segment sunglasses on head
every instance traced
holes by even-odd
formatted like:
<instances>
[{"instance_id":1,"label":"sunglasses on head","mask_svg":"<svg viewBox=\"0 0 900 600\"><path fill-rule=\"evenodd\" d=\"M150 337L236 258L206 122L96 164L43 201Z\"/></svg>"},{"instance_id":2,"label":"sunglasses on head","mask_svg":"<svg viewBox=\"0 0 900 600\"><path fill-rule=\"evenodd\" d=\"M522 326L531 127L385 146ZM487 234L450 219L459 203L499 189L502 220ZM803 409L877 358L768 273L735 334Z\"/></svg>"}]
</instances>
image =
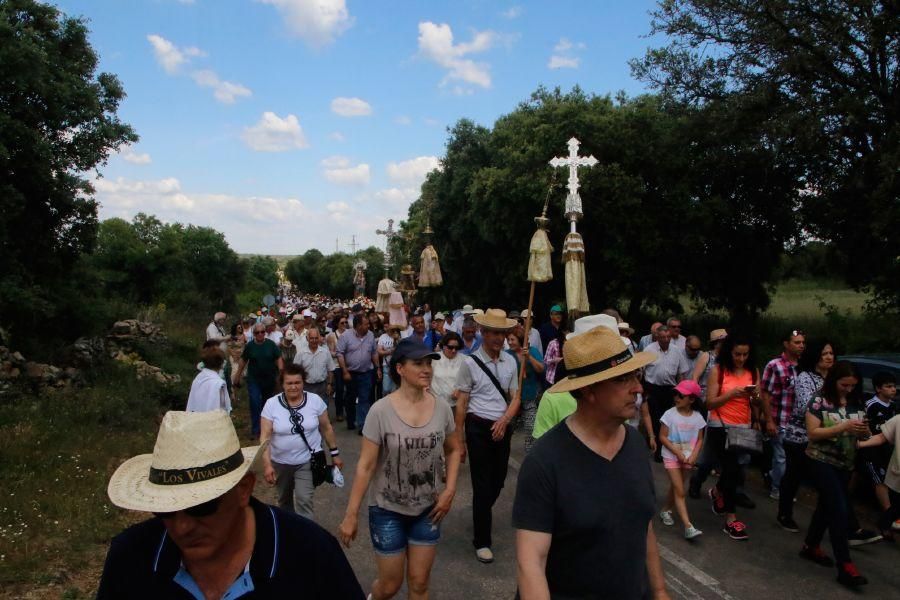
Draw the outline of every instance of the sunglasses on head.
<instances>
[{"instance_id":1,"label":"sunglasses on head","mask_svg":"<svg viewBox=\"0 0 900 600\"><path fill-rule=\"evenodd\" d=\"M791 331L791 337L801 336L805 335L804 331L797 329Z\"/></svg>"},{"instance_id":2,"label":"sunglasses on head","mask_svg":"<svg viewBox=\"0 0 900 600\"><path fill-rule=\"evenodd\" d=\"M179 511L169 512L153 512L154 515L162 519L172 519L177 512L183 512L187 515L194 518L201 518L210 516L217 512L221 498L219 497L197 505Z\"/></svg>"}]
</instances>

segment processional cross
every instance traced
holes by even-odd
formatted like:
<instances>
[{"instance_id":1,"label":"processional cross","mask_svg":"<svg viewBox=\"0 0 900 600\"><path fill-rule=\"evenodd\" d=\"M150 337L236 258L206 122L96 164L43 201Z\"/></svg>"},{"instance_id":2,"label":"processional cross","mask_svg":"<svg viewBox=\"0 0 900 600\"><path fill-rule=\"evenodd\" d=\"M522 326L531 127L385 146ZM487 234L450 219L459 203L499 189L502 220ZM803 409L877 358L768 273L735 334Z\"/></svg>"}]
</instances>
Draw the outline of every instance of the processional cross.
<instances>
[{"instance_id":1,"label":"processional cross","mask_svg":"<svg viewBox=\"0 0 900 600\"><path fill-rule=\"evenodd\" d=\"M383 265L386 273L389 273L390 269L393 265L393 258L391 252L391 242L396 237L401 237L403 235L393 229L394 219L388 219L388 227L384 230L378 229L374 232L378 235L384 235L386 238L386 242L384 254L384 261Z\"/></svg>"},{"instance_id":2,"label":"processional cross","mask_svg":"<svg viewBox=\"0 0 900 600\"><path fill-rule=\"evenodd\" d=\"M565 204L565 216L570 222L570 232L576 232L576 221L583 216L582 201L579 192L578 167L593 167L599 161L592 155L585 157L577 155L581 143L574 137L567 141L569 152L568 157L555 157L549 161L550 165L556 168L568 167L569 173L567 187L569 191Z\"/></svg>"}]
</instances>

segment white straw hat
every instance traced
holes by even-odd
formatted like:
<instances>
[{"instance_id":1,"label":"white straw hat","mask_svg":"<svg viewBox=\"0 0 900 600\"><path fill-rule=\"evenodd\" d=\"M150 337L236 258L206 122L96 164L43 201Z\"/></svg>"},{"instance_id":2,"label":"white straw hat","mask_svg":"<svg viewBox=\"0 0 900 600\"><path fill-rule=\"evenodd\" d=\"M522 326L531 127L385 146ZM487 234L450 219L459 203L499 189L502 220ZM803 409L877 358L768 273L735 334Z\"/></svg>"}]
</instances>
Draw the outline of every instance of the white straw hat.
<instances>
[{"instance_id":1,"label":"white straw hat","mask_svg":"<svg viewBox=\"0 0 900 600\"><path fill-rule=\"evenodd\" d=\"M115 471L108 486L108 495L113 504L122 508L148 512L174 512L195 506L219 497L234 487L249 470L256 467L262 454L260 445L242 449L229 415L224 411L198 412L169 411L164 416L152 454L138 455L126 461Z\"/></svg>"},{"instance_id":2,"label":"white straw hat","mask_svg":"<svg viewBox=\"0 0 900 600\"><path fill-rule=\"evenodd\" d=\"M619 332L617 320L612 316L600 313L602 314L588 315L580 318L574 321L574 330L566 335L567 340L571 339L595 328L599 326L605 327L618 335Z\"/></svg>"}]
</instances>

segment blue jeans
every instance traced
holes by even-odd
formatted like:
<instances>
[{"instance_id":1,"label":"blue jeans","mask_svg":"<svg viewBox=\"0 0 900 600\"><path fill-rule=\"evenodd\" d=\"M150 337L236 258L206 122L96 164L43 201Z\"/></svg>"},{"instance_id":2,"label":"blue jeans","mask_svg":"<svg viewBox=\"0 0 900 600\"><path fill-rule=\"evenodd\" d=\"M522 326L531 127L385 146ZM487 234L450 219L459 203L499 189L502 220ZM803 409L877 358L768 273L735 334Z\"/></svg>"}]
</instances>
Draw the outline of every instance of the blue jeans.
<instances>
[{"instance_id":1,"label":"blue jeans","mask_svg":"<svg viewBox=\"0 0 900 600\"><path fill-rule=\"evenodd\" d=\"M780 489L781 482L786 470L786 458L784 446L785 429L779 428L777 434L769 440L773 453L770 474L773 490Z\"/></svg>"},{"instance_id":2,"label":"blue jeans","mask_svg":"<svg viewBox=\"0 0 900 600\"><path fill-rule=\"evenodd\" d=\"M348 424L355 423L357 428L362 429L371 404L373 382L375 373L373 369L365 372L351 372L351 381L346 383L348 389L347 396L347 405L346 407Z\"/></svg>"},{"instance_id":3,"label":"blue jeans","mask_svg":"<svg viewBox=\"0 0 900 600\"><path fill-rule=\"evenodd\" d=\"M818 493L817 505L809 526L805 542L810 547L819 546L826 530L828 531L836 562L840 564L850 562L848 535L859 527L849 501L849 482L852 471L846 471L816 460L809 460L814 477Z\"/></svg>"},{"instance_id":4,"label":"blue jeans","mask_svg":"<svg viewBox=\"0 0 900 600\"><path fill-rule=\"evenodd\" d=\"M433 523L429 515L433 507L429 507L417 516L405 515L373 505L369 507L369 524L371 540L376 553L380 555L392 555L401 553L406 551L408 545L436 545L440 538L440 523Z\"/></svg>"},{"instance_id":5,"label":"blue jeans","mask_svg":"<svg viewBox=\"0 0 900 600\"><path fill-rule=\"evenodd\" d=\"M270 382L258 382L248 379L247 382L247 387L249 399L249 407L251 423L251 437L258 438L260 434L260 417L263 406L266 400L274 395L275 385L274 381Z\"/></svg>"}]
</instances>

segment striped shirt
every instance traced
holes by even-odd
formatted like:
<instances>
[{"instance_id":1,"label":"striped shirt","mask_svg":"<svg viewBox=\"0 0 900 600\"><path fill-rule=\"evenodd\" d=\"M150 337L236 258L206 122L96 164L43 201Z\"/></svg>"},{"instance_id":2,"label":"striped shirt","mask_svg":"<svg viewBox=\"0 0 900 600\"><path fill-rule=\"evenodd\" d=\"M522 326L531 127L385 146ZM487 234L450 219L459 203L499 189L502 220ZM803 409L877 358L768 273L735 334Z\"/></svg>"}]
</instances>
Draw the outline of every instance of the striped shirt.
<instances>
[{"instance_id":1,"label":"striped shirt","mask_svg":"<svg viewBox=\"0 0 900 600\"><path fill-rule=\"evenodd\" d=\"M791 418L795 395L795 385L798 375L797 363L793 362L784 354L770 361L765 368L761 380L762 389L768 392L771 398L770 405L773 420L780 429L786 428Z\"/></svg>"}]
</instances>

